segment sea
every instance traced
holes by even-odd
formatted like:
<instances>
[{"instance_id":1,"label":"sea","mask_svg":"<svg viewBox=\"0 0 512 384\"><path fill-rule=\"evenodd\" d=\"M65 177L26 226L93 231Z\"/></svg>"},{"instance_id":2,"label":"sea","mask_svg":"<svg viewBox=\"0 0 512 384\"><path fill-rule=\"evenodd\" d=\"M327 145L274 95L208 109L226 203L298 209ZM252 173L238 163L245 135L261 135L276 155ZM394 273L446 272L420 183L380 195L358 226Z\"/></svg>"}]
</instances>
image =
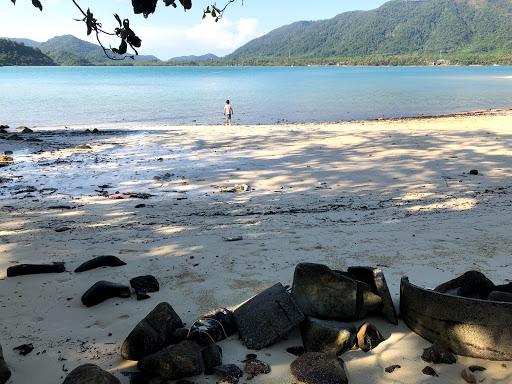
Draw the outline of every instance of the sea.
<instances>
[{"instance_id":1,"label":"sea","mask_svg":"<svg viewBox=\"0 0 512 384\"><path fill-rule=\"evenodd\" d=\"M476 66L472 67L0 67L0 125L61 128L72 126L108 126L114 128L127 128L171 125L220 124L223 119L223 107L226 99L230 99L234 108L234 121L238 124L261 124L347 121L368 119L414 117L424 115L436 115L488 109L512 108L512 66Z\"/></svg>"}]
</instances>

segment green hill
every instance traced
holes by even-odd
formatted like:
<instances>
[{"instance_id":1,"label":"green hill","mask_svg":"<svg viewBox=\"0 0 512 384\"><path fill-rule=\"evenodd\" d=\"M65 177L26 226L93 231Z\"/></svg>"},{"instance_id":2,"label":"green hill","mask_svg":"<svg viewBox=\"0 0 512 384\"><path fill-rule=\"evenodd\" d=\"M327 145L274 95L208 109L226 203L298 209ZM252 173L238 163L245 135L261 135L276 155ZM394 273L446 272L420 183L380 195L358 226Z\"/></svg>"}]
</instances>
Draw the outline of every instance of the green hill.
<instances>
[{"instance_id":1,"label":"green hill","mask_svg":"<svg viewBox=\"0 0 512 384\"><path fill-rule=\"evenodd\" d=\"M375 10L349 12L341 14L331 19L313 22L303 21L279 28L246 44L226 58L233 61L256 60L265 61L293 59L343 58L353 58L397 56L436 57L441 54L460 58L467 57L481 58L486 55L510 54L512 47L512 0L391 0Z\"/></svg>"},{"instance_id":2,"label":"green hill","mask_svg":"<svg viewBox=\"0 0 512 384\"><path fill-rule=\"evenodd\" d=\"M49 66L56 65L52 59L44 54L38 49L27 46L5 39L0 39L0 66Z\"/></svg>"}]
</instances>

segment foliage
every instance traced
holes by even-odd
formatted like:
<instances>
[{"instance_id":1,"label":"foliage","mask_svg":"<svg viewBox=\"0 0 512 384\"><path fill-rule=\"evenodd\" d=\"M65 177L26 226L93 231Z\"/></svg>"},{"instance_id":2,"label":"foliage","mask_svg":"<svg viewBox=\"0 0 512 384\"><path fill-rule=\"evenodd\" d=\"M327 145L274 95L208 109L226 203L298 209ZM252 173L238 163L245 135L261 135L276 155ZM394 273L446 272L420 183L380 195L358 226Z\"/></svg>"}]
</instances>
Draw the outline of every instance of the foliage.
<instances>
[{"instance_id":1,"label":"foliage","mask_svg":"<svg viewBox=\"0 0 512 384\"><path fill-rule=\"evenodd\" d=\"M340 14L332 19L315 22L300 22L279 28L249 43L235 51L228 59L234 62L243 62L259 60L278 60L285 63L287 59L308 61L318 58L327 58L340 57L344 58L374 56L380 59L388 57L400 57L411 55L433 58L448 54L452 55L465 53L469 56L487 52L509 52L512 47L512 2L508 0L392 0L375 10L350 12Z\"/></svg>"},{"instance_id":2,"label":"foliage","mask_svg":"<svg viewBox=\"0 0 512 384\"><path fill-rule=\"evenodd\" d=\"M56 65L52 59L41 52L39 49L30 47L5 39L0 39L0 66L42 66L49 66Z\"/></svg>"}]
</instances>

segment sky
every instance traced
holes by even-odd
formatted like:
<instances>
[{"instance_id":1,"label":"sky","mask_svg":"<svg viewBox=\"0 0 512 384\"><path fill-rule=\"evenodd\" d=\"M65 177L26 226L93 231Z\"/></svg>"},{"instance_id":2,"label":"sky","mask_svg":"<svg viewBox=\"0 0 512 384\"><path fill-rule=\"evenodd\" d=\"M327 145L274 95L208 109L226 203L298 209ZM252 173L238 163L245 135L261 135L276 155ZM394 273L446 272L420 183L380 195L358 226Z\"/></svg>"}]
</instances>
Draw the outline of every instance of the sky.
<instances>
[{"instance_id":1,"label":"sky","mask_svg":"<svg viewBox=\"0 0 512 384\"><path fill-rule=\"evenodd\" d=\"M130 19L132 29L142 38L143 44L139 54L154 55L164 60L183 55L214 53L220 56L228 54L245 43L278 27L300 20L315 20L331 18L344 11L373 9L383 4L384 0L238 0L228 8L223 18L216 24L210 17L202 21L202 9L216 1L219 7L224 5L228 0L193 0L193 9L185 13L178 3L178 8L166 7L160 0L155 13L146 19L141 15L134 15L130 0L76 0L85 9L89 6L96 18L103 23L104 29L112 30L116 23L112 15L117 12L121 17ZM0 37L22 37L40 41L44 41L52 37L65 34L72 34L82 39L94 42L92 38L87 38L84 24L72 20L81 16L71 0L41 0L44 8L42 13L31 5L31 0L17 0L15 7L10 0L0 0Z\"/></svg>"}]
</instances>

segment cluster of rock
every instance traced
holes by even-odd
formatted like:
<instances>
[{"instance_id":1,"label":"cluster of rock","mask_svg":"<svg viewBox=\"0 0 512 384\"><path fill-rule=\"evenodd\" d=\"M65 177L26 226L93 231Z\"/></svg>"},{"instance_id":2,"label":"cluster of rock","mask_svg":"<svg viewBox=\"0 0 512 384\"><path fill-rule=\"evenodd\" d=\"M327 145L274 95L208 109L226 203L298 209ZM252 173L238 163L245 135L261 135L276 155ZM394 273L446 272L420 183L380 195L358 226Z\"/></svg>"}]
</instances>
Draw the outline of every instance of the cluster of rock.
<instances>
[{"instance_id":1,"label":"cluster of rock","mask_svg":"<svg viewBox=\"0 0 512 384\"><path fill-rule=\"evenodd\" d=\"M496 285L482 273L477 271L469 271L454 279L440 285L433 290L437 292L468 298L502 302L512 302L512 282L504 285Z\"/></svg>"},{"instance_id":2,"label":"cluster of rock","mask_svg":"<svg viewBox=\"0 0 512 384\"><path fill-rule=\"evenodd\" d=\"M11 128L7 125L0 125L0 138L2 138L6 140L19 141L25 140L24 139L24 138L18 134L16 133L9 133L9 128ZM16 129L19 133L24 135L27 134L32 134L33 130L25 126L21 126ZM29 141L40 141L37 139L31 138L33 139L26 139Z\"/></svg>"}]
</instances>

